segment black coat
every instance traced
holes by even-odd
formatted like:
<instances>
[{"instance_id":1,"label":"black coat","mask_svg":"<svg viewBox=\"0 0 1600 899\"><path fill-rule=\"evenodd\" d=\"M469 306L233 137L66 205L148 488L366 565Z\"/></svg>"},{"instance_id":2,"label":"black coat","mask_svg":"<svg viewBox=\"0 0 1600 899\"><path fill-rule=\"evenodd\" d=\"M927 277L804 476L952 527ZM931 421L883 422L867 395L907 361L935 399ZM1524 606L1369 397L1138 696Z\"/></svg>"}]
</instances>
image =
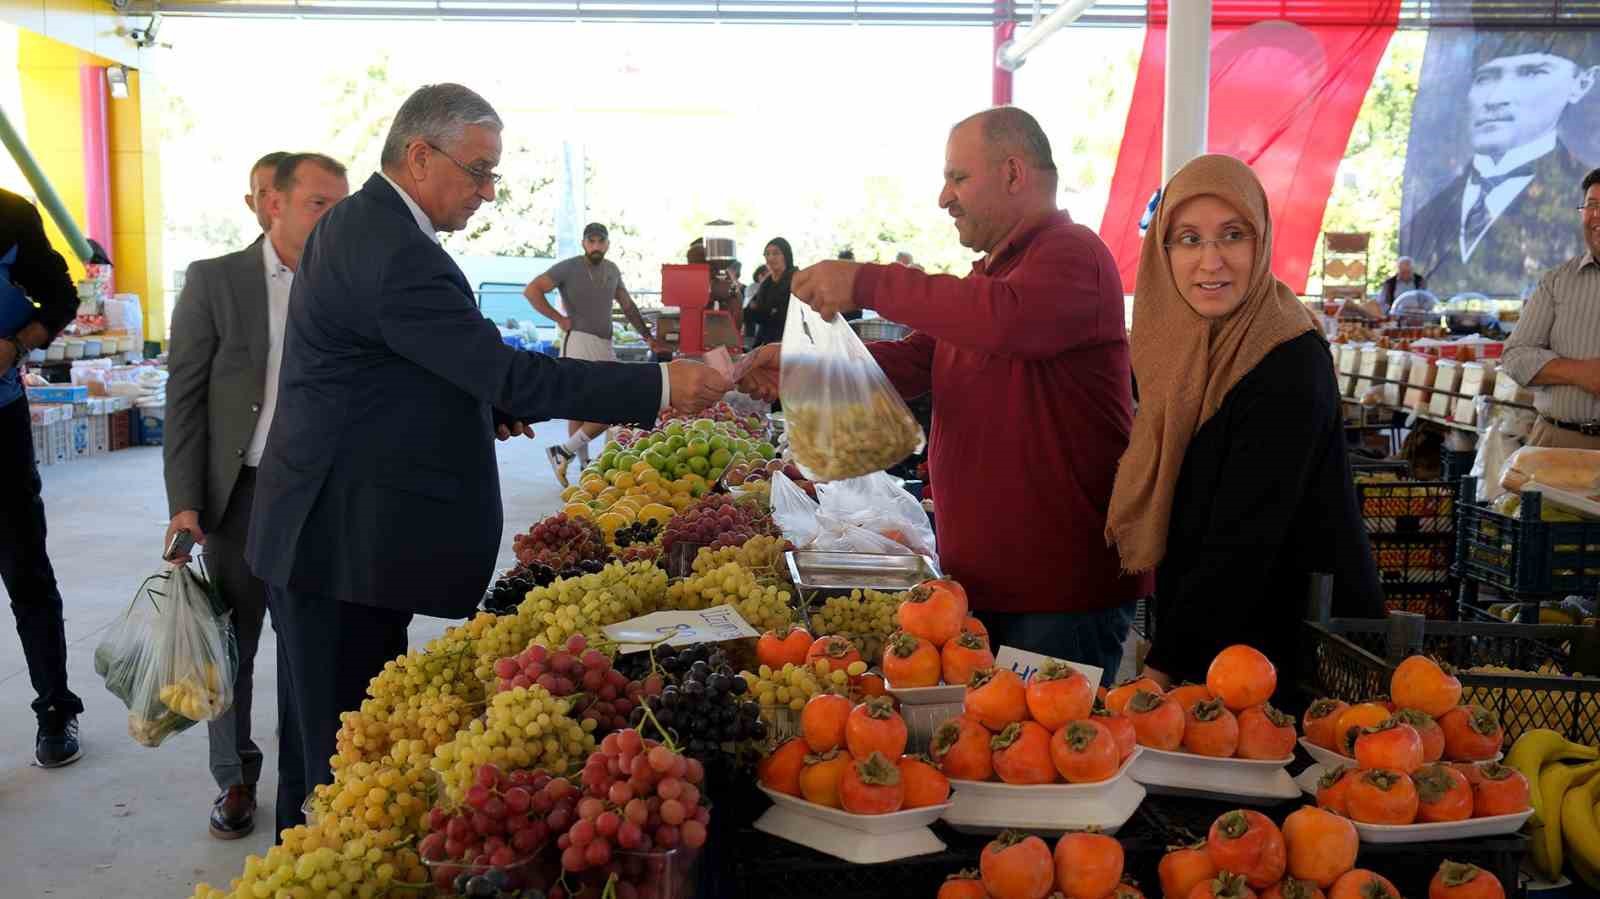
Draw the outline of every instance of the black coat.
<instances>
[{"instance_id":1,"label":"black coat","mask_svg":"<svg viewBox=\"0 0 1600 899\"><path fill-rule=\"evenodd\" d=\"M0 189L0 259L15 249L16 257L10 268L11 282L40 307L32 319L41 323L52 338L74 319L78 305L78 297L65 260L50 244L38 208L22 196ZM0 333L0 337L10 337L14 334Z\"/></svg>"},{"instance_id":2,"label":"black coat","mask_svg":"<svg viewBox=\"0 0 1600 899\"><path fill-rule=\"evenodd\" d=\"M1413 216L1405 233L1401 252L1414 258L1416 270L1436 286L1432 289L1443 298L1469 290L1496 296L1519 296L1548 269L1584 252L1578 208L1583 198L1581 183L1589 169L1558 141L1556 149L1534 163L1534 178L1490 226L1467 262L1462 260L1460 250L1463 196L1469 180L1463 172Z\"/></svg>"},{"instance_id":3,"label":"black coat","mask_svg":"<svg viewBox=\"0 0 1600 899\"><path fill-rule=\"evenodd\" d=\"M554 418L642 424L655 420L662 394L659 366L558 360L509 348L476 306L467 279L444 251L423 233L399 195L379 174L364 186L325 215L310 237L291 291L276 412L258 477L246 555L254 573L270 584L358 603L443 617L463 617L475 606L491 578L502 535L502 510L490 405L530 422Z\"/></svg>"},{"instance_id":4,"label":"black coat","mask_svg":"<svg viewBox=\"0 0 1600 899\"><path fill-rule=\"evenodd\" d=\"M1334 574L1335 615L1381 617L1382 593L1356 496L1346 453L1339 397L1327 345L1319 334L1309 332L1276 348L1229 392L1218 411L1199 430L1187 449L1176 490L1165 558L1157 572L1155 633L1147 664L1181 681L1203 682L1212 657L1230 644L1246 643L1264 651L1278 667L1281 684L1292 680L1311 573Z\"/></svg>"},{"instance_id":5,"label":"black coat","mask_svg":"<svg viewBox=\"0 0 1600 899\"><path fill-rule=\"evenodd\" d=\"M754 347L782 341L791 295L790 291L794 268L786 270L781 278L775 280L770 278L763 282L746 311L744 318L747 328L754 326Z\"/></svg>"}]
</instances>

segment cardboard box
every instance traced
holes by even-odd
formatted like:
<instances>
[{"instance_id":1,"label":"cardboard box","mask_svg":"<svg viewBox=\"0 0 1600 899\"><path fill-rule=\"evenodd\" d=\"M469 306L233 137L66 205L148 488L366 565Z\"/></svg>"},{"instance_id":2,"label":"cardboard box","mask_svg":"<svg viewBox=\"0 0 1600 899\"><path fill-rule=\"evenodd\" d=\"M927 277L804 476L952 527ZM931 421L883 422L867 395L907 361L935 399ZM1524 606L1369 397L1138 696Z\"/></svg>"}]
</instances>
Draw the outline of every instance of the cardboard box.
<instances>
[{"instance_id":1,"label":"cardboard box","mask_svg":"<svg viewBox=\"0 0 1600 899\"><path fill-rule=\"evenodd\" d=\"M53 403L68 404L85 401L89 398L88 386L78 385L51 385L44 387L27 387L26 390L30 403Z\"/></svg>"},{"instance_id":2,"label":"cardboard box","mask_svg":"<svg viewBox=\"0 0 1600 899\"><path fill-rule=\"evenodd\" d=\"M109 415L103 413L90 416L90 434L91 454L101 455L110 452L110 430Z\"/></svg>"},{"instance_id":3,"label":"cardboard box","mask_svg":"<svg viewBox=\"0 0 1600 899\"><path fill-rule=\"evenodd\" d=\"M1408 368L1408 385L1404 399L1405 406L1419 411L1426 411L1432 393L1427 388L1432 387L1434 376L1434 359L1428 355L1413 353Z\"/></svg>"},{"instance_id":4,"label":"cardboard box","mask_svg":"<svg viewBox=\"0 0 1600 899\"><path fill-rule=\"evenodd\" d=\"M70 439L70 454L75 459L89 456L92 452L92 427L88 416L79 416L72 419L68 424Z\"/></svg>"},{"instance_id":5,"label":"cardboard box","mask_svg":"<svg viewBox=\"0 0 1600 899\"><path fill-rule=\"evenodd\" d=\"M1407 377L1412 355L1404 350L1388 350L1386 356L1386 378L1395 381L1405 381ZM1384 401L1387 405L1397 407L1401 405L1405 389L1403 384L1392 383L1384 385Z\"/></svg>"},{"instance_id":6,"label":"cardboard box","mask_svg":"<svg viewBox=\"0 0 1600 899\"><path fill-rule=\"evenodd\" d=\"M1460 377L1460 363L1451 358L1442 358L1435 363L1434 381L1433 385L1437 390L1454 392L1458 388ZM1434 415L1442 418L1449 416L1456 398L1443 393L1434 392L1428 410Z\"/></svg>"},{"instance_id":7,"label":"cardboard box","mask_svg":"<svg viewBox=\"0 0 1600 899\"><path fill-rule=\"evenodd\" d=\"M1464 424L1474 424L1476 420L1476 397L1492 394L1496 371L1496 363L1491 358L1477 361L1465 363L1462 367L1461 382L1457 392L1467 395L1457 399L1452 417L1454 421Z\"/></svg>"},{"instance_id":8,"label":"cardboard box","mask_svg":"<svg viewBox=\"0 0 1600 899\"><path fill-rule=\"evenodd\" d=\"M139 418L140 445L149 446L161 446L163 441L165 406L134 409L135 413Z\"/></svg>"},{"instance_id":9,"label":"cardboard box","mask_svg":"<svg viewBox=\"0 0 1600 899\"><path fill-rule=\"evenodd\" d=\"M1343 344L1341 348L1338 370L1340 374L1339 382L1341 395L1348 397L1355 397L1356 376L1359 370L1362 346L1355 344Z\"/></svg>"},{"instance_id":10,"label":"cardboard box","mask_svg":"<svg viewBox=\"0 0 1600 899\"><path fill-rule=\"evenodd\" d=\"M1510 377L1504 370L1499 370L1496 374L1493 396L1496 400L1518 403L1531 406L1534 402L1534 395L1531 391L1523 387Z\"/></svg>"},{"instance_id":11,"label":"cardboard box","mask_svg":"<svg viewBox=\"0 0 1600 899\"><path fill-rule=\"evenodd\" d=\"M108 447L110 451L117 451L125 449L132 445L132 436L133 432L131 411L124 409L110 413L107 417L109 429L109 442Z\"/></svg>"},{"instance_id":12,"label":"cardboard box","mask_svg":"<svg viewBox=\"0 0 1600 899\"><path fill-rule=\"evenodd\" d=\"M1364 345L1360 352L1359 371L1360 377L1357 381L1354 394L1354 398L1361 399L1375 386L1371 378L1381 378L1386 377L1387 352L1375 345Z\"/></svg>"},{"instance_id":13,"label":"cardboard box","mask_svg":"<svg viewBox=\"0 0 1600 899\"><path fill-rule=\"evenodd\" d=\"M48 465L52 463L48 451L48 425L36 424L32 426L33 455L37 465Z\"/></svg>"},{"instance_id":14,"label":"cardboard box","mask_svg":"<svg viewBox=\"0 0 1600 899\"><path fill-rule=\"evenodd\" d=\"M46 456L50 460L43 464L63 464L70 459L70 439L68 431L68 423L64 420L54 422L47 426Z\"/></svg>"}]
</instances>

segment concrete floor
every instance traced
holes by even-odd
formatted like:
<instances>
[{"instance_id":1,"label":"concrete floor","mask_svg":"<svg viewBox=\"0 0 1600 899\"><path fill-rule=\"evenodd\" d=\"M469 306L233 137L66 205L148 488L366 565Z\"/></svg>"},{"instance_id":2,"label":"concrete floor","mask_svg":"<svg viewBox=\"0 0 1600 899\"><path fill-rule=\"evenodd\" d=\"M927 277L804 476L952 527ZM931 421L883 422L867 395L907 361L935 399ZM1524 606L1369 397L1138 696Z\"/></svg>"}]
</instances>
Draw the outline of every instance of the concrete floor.
<instances>
[{"instance_id":1,"label":"concrete floor","mask_svg":"<svg viewBox=\"0 0 1600 899\"><path fill-rule=\"evenodd\" d=\"M255 738L266 754L257 831L245 839L223 843L208 836L207 818L216 790L208 772L206 728L197 726L154 749L137 745L126 732L126 711L94 673L91 655L103 632L124 609L142 579L156 569L167 518L160 448L138 448L41 470L49 529L49 548L65 602L70 684L87 705L80 722L85 757L69 767L47 771L31 765L35 725L29 707L34 695L14 627L0 627L0 712L8 723L0 734L0 898L49 896L70 899L187 897L200 880L223 887L241 870L246 854L263 853L271 843L277 750L274 732L276 711L275 644L270 626L264 632L256 667ZM546 423L535 440L520 439L498 447L507 522L500 565L509 564L511 535L559 506L559 487L544 459L544 447L566 431L564 422ZM409 631L414 646L439 634L449 622L419 617Z\"/></svg>"}]
</instances>

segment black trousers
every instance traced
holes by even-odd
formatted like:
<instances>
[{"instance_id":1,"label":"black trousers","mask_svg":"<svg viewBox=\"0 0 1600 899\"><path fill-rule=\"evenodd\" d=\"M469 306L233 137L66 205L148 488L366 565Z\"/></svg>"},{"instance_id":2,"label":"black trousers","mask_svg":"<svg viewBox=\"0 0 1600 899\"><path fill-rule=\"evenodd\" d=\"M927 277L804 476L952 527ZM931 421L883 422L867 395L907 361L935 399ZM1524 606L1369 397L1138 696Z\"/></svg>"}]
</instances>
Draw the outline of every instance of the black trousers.
<instances>
[{"instance_id":1,"label":"black trousers","mask_svg":"<svg viewBox=\"0 0 1600 899\"><path fill-rule=\"evenodd\" d=\"M207 723L211 771L219 789L257 783L263 764L263 753L252 738L254 664L266 614L266 587L249 569L243 557L255 486L255 468L242 466L221 519L207 532L203 555L206 571L213 581L224 603L231 609L238 656L233 705L221 716Z\"/></svg>"},{"instance_id":2,"label":"black trousers","mask_svg":"<svg viewBox=\"0 0 1600 899\"><path fill-rule=\"evenodd\" d=\"M279 782L276 804L276 825L278 832L305 822L301 808L312 787L331 782L330 756L335 755L341 712L358 710L370 680L380 672L386 662L405 653L411 613L340 601L330 596L268 585L267 596L278 645L278 694L280 727Z\"/></svg>"},{"instance_id":3,"label":"black trousers","mask_svg":"<svg viewBox=\"0 0 1600 899\"><path fill-rule=\"evenodd\" d=\"M84 704L68 687L62 599L46 549L46 520L41 494L42 485L34 456L28 403L25 396L0 407L0 576L10 600L36 700L31 704L36 715L43 716L47 711L75 715L82 713Z\"/></svg>"}]
</instances>

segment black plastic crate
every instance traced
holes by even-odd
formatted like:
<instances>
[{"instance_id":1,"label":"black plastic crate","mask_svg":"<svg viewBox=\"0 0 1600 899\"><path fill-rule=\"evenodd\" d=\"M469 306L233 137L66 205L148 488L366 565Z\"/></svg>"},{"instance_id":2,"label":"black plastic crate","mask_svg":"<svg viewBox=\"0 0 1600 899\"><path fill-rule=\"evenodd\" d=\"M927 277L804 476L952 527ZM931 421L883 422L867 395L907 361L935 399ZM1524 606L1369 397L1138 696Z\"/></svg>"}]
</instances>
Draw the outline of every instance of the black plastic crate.
<instances>
[{"instance_id":1,"label":"black plastic crate","mask_svg":"<svg viewBox=\"0 0 1600 899\"><path fill-rule=\"evenodd\" d=\"M1529 729L1550 728L1588 746L1600 741L1600 678L1573 674L1570 658L1590 629L1580 626L1466 622L1424 622L1419 633L1409 633L1398 617L1387 620L1338 619L1304 623L1305 651L1301 653L1300 685L1309 694L1357 702L1387 695L1395 665L1410 653L1425 653L1457 667L1464 690L1463 701L1476 703L1496 712L1505 728L1507 745Z\"/></svg>"},{"instance_id":2,"label":"black plastic crate","mask_svg":"<svg viewBox=\"0 0 1600 899\"><path fill-rule=\"evenodd\" d=\"M1476 450L1457 451L1441 448L1442 479L1454 485L1459 483L1460 479L1469 475L1477 455Z\"/></svg>"},{"instance_id":3,"label":"black plastic crate","mask_svg":"<svg viewBox=\"0 0 1600 899\"><path fill-rule=\"evenodd\" d=\"M1431 620L1450 621L1458 619L1457 585L1452 578L1439 583L1422 584L1404 583L1384 583L1385 610L1415 613Z\"/></svg>"},{"instance_id":4,"label":"black plastic crate","mask_svg":"<svg viewBox=\"0 0 1600 899\"><path fill-rule=\"evenodd\" d=\"M1411 475L1411 467L1409 461L1402 459L1385 459L1381 460L1352 455L1350 459L1350 465L1353 475L1358 476L1365 474L1391 474L1402 480L1409 479Z\"/></svg>"},{"instance_id":5,"label":"black plastic crate","mask_svg":"<svg viewBox=\"0 0 1600 899\"><path fill-rule=\"evenodd\" d=\"M1600 589L1600 522L1549 522L1541 520L1542 495L1535 491L1524 492L1518 516L1507 516L1471 501L1476 492L1476 479L1466 478L1460 483L1455 574L1515 593L1551 593L1592 594Z\"/></svg>"},{"instance_id":6,"label":"black plastic crate","mask_svg":"<svg viewBox=\"0 0 1600 899\"><path fill-rule=\"evenodd\" d=\"M1360 513L1370 535L1408 535L1453 533L1455 525L1455 497L1459 487L1448 481L1359 481L1355 483Z\"/></svg>"},{"instance_id":7,"label":"black plastic crate","mask_svg":"<svg viewBox=\"0 0 1600 899\"><path fill-rule=\"evenodd\" d=\"M1431 534L1404 536L1372 534L1369 540L1380 579L1387 589L1395 585L1444 585L1450 581L1454 551L1453 541L1447 535Z\"/></svg>"}]
</instances>

